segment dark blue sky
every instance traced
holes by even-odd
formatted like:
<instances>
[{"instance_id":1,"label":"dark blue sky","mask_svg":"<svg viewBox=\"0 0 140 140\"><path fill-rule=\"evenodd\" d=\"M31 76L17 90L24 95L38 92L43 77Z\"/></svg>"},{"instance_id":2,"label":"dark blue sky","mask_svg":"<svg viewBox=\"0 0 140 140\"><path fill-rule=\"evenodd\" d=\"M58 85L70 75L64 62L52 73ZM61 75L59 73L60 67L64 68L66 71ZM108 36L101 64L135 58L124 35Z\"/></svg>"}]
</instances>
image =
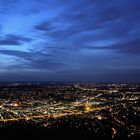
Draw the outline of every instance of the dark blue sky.
<instances>
[{"instance_id":1,"label":"dark blue sky","mask_svg":"<svg viewBox=\"0 0 140 140\"><path fill-rule=\"evenodd\" d=\"M34 81L32 80L41 81L71 81L118 82L140 82L140 0L0 0L0 81Z\"/></svg>"}]
</instances>

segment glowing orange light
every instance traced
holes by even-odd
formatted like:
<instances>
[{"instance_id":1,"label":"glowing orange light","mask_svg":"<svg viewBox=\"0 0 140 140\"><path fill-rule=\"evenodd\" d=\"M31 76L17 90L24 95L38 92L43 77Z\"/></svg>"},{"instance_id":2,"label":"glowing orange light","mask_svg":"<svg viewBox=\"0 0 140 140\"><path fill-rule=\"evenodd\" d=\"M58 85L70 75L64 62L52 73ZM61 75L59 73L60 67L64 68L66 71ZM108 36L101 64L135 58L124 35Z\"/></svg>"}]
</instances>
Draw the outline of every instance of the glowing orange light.
<instances>
[{"instance_id":1,"label":"glowing orange light","mask_svg":"<svg viewBox=\"0 0 140 140\"><path fill-rule=\"evenodd\" d=\"M90 111L90 107L86 107L86 110L87 112Z\"/></svg>"},{"instance_id":2,"label":"glowing orange light","mask_svg":"<svg viewBox=\"0 0 140 140\"><path fill-rule=\"evenodd\" d=\"M10 104L12 105L10 106L17 107L19 106L19 104L15 102Z\"/></svg>"},{"instance_id":3,"label":"glowing orange light","mask_svg":"<svg viewBox=\"0 0 140 140\"><path fill-rule=\"evenodd\" d=\"M112 137L113 139L117 132L117 129L113 128L112 129Z\"/></svg>"},{"instance_id":4,"label":"glowing orange light","mask_svg":"<svg viewBox=\"0 0 140 140\"><path fill-rule=\"evenodd\" d=\"M102 120L104 118L100 115L97 116L98 120Z\"/></svg>"}]
</instances>

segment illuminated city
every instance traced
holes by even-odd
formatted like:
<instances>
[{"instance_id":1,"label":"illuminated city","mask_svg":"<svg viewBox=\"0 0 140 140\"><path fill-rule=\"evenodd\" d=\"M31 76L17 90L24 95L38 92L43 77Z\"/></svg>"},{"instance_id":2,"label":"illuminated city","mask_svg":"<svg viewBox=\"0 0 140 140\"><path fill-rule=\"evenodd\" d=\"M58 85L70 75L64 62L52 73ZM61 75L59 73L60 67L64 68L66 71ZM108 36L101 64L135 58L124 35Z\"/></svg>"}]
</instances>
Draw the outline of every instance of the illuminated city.
<instances>
[{"instance_id":1,"label":"illuminated city","mask_svg":"<svg viewBox=\"0 0 140 140\"><path fill-rule=\"evenodd\" d=\"M97 135L102 131L104 132L104 136L108 135L112 136L110 138L114 139L118 137L123 138L133 139L133 137L139 136L140 132L139 120L140 114L140 105L139 107L140 99L140 85L136 84L111 84L81 83L52 83L48 84L40 83L12 83L5 85L5 84L0 86L0 127L8 126L18 122L18 123L23 122L29 124L33 124L39 127L49 128L54 127L60 127L63 123L67 123L67 127L74 127L84 133L85 131L97 133Z\"/></svg>"},{"instance_id":2,"label":"illuminated city","mask_svg":"<svg viewBox=\"0 0 140 140\"><path fill-rule=\"evenodd\" d=\"M29 140L50 140L54 139L87 140L140 140L140 0L0 0L0 140Z\"/></svg>"}]
</instances>

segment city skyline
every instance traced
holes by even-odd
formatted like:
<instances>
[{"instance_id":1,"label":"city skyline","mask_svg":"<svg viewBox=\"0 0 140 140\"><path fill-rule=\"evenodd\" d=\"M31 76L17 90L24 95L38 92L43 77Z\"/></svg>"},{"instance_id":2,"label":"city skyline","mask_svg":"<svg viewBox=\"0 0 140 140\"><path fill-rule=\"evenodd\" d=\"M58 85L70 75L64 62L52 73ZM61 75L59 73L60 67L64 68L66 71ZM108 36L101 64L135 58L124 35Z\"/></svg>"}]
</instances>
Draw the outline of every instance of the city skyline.
<instances>
[{"instance_id":1,"label":"city skyline","mask_svg":"<svg viewBox=\"0 0 140 140\"><path fill-rule=\"evenodd\" d=\"M23 0L0 0L0 33L1 31L0 40L0 81L72 81L115 82L140 82L139 75L140 77L140 29L139 27L140 23L140 0L131 1L133 0L81 0L75 1L71 0L67 1L63 0L31 0L27 1Z\"/></svg>"}]
</instances>

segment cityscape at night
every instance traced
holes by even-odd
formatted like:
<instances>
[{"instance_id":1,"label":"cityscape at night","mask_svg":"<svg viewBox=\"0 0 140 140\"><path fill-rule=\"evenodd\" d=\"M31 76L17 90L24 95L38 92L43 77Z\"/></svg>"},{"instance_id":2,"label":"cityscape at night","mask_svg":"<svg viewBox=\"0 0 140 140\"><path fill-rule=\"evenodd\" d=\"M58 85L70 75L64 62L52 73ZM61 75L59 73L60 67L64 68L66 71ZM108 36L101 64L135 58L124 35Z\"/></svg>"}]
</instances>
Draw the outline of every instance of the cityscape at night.
<instances>
[{"instance_id":1,"label":"cityscape at night","mask_svg":"<svg viewBox=\"0 0 140 140\"><path fill-rule=\"evenodd\" d=\"M99 138L118 139L138 139L140 135L140 127L139 123L140 113L140 84L110 84L88 83L41 83L10 83L0 85L0 93L1 97L0 102L0 127L1 129L9 127L9 128L13 125L33 125L34 127L38 127L38 129L48 129L56 131L55 128L59 129L62 128L64 129L69 128L69 132L76 129L82 135L86 135L86 139L90 136ZM62 131L58 136L65 136ZM79 134L75 134L75 136Z\"/></svg>"},{"instance_id":2,"label":"cityscape at night","mask_svg":"<svg viewBox=\"0 0 140 140\"><path fill-rule=\"evenodd\" d=\"M101 139L106 140L140 140L140 0L0 0L0 139L5 140L9 139L40 140L64 139L97 140Z\"/></svg>"}]
</instances>

